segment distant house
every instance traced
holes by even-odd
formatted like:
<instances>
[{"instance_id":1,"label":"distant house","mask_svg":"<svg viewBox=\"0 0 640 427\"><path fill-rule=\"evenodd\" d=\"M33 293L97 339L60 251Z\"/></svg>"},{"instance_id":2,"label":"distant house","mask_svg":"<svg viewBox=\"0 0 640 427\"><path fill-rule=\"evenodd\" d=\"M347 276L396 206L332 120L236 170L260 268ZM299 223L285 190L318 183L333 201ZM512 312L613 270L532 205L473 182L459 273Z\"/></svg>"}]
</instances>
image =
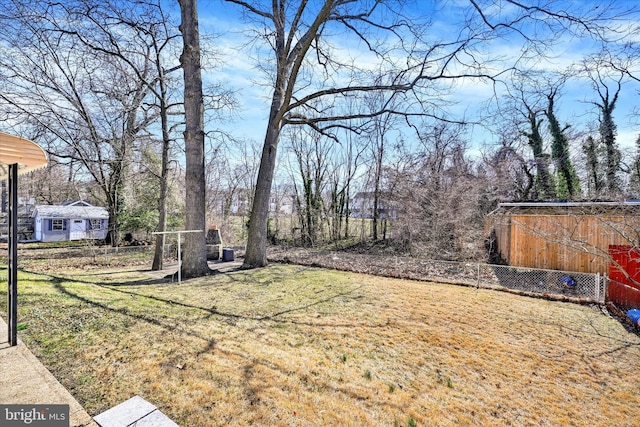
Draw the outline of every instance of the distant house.
<instances>
[{"instance_id":1,"label":"distant house","mask_svg":"<svg viewBox=\"0 0 640 427\"><path fill-rule=\"evenodd\" d=\"M65 241L88 239L105 239L107 235L109 215L106 209L102 207L97 207L83 201L65 202L61 205L37 205L32 214L34 221L34 239L42 242Z\"/></svg>"},{"instance_id":2,"label":"distant house","mask_svg":"<svg viewBox=\"0 0 640 427\"><path fill-rule=\"evenodd\" d=\"M277 194L270 196L269 213L274 216L282 215L286 216L291 215L296 211L295 200L295 196L290 194Z\"/></svg>"},{"instance_id":3,"label":"distant house","mask_svg":"<svg viewBox=\"0 0 640 427\"><path fill-rule=\"evenodd\" d=\"M358 192L353 198L350 206L351 216L358 218L374 218L374 204L375 192ZM378 209L378 219L397 219L397 210L393 204L391 194L387 192L379 192Z\"/></svg>"},{"instance_id":4,"label":"distant house","mask_svg":"<svg viewBox=\"0 0 640 427\"><path fill-rule=\"evenodd\" d=\"M231 198L230 213L234 215L247 215L250 211L251 191L247 189L240 188L234 192Z\"/></svg>"},{"instance_id":5,"label":"distant house","mask_svg":"<svg viewBox=\"0 0 640 427\"><path fill-rule=\"evenodd\" d=\"M220 211L227 214L236 215L249 215L250 213L253 194L251 189L239 188L234 190L232 194L226 196L226 200L220 200L218 207ZM294 196L291 189L286 188L273 188L269 202L269 212L271 216L286 215L291 215L295 210Z\"/></svg>"}]
</instances>

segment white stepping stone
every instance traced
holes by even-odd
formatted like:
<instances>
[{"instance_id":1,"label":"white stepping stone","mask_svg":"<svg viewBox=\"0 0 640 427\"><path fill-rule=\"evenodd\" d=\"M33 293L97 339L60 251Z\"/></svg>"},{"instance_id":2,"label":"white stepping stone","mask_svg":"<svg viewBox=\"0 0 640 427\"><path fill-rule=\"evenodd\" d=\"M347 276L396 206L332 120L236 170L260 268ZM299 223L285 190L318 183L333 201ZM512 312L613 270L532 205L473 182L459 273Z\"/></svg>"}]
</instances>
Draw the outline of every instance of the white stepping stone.
<instances>
[{"instance_id":1,"label":"white stepping stone","mask_svg":"<svg viewBox=\"0 0 640 427\"><path fill-rule=\"evenodd\" d=\"M159 410L156 406L139 396L134 397L94 417L94 420L102 427L180 427Z\"/></svg>"}]
</instances>

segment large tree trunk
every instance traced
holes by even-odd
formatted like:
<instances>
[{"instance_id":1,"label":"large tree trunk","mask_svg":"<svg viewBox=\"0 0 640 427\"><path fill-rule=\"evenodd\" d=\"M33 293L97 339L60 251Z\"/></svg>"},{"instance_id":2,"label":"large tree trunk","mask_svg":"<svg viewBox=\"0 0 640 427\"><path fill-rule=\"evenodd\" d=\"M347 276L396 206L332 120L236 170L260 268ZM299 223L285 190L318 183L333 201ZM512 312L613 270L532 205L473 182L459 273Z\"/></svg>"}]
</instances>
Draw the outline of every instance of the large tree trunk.
<instances>
[{"instance_id":1,"label":"large tree trunk","mask_svg":"<svg viewBox=\"0 0 640 427\"><path fill-rule=\"evenodd\" d=\"M180 27L183 37L184 48L180 60L183 68L185 88L184 92L185 126L184 137L186 156L185 184L186 188L185 203L185 230L202 230L198 233L185 233L182 260L182 278L200 277L209 274L210 270L207 264L205 234L206 223L205 216L205 183L204 150L204 108L202 86L197 6L197 0L179 0L182 20Z\"/></svg>"},{"instance_id":2,"label":"large tree trunk","mask_svg":"<svg viewBox=\"0 0 640 427\"><path fill-rule=\"evenodd\" d=\"M107 202L107 209L109 213L108 230L108 234L106 239L106 243L114 247L119 246L120 242L120 226L119 221L123 206L124 196L124 173L125 166L124 161L119 161L117 167L113 169L111 179L105 190Z\"/></svg>"},{"instance_id":3,"label":"large tree trunk","mask_svg":"<svg viewBox=\"0 0 640 427\"><path fill-rule=\"evenodd\" d=\"M534 156L536 166L536 170L538 175L540 187L542 191L542 197L538 194L538 199L554 199L556 196L555 186L552 185L552 181L553 182L549 173L549 164L548 157L541 153L539 153Z\"/></svg>"},{"instance_id":4,"label":"large tree trunk","mask_svg":"<svg viewBox=\"0 0 640 427\"><path fill-rule=\"evenodd\" d=\"M112 206L108 206L107 209L109 213L108 228L108 232L105 241L108 245L115 247L119 245L120 241L118 222L117 218L118 216L118 208L114 205Z\"/></svg>"},{"instance_id":5,"label":"large tree trunk","mask_svg":"<svg viewBox=\"0 0 640 427\"><path fill-rule=\"evenodd\" d=\"M609 197L620 197L621 188L618 173L620 169L620 163L621 155L616 142L616 126L612 115L617 97L617 92L612 102L606 97L602 97L602 105L598 105L600 109L601 121L599 129L602 141L606 148L606 174L608 194Z\"/></svg>"},{"instance_id":6,"label":"large tree trunk","mask_svg":"<svg viewBox=\"0 0 640 427\"><path fill-rule=\"evenodd\" d=\"M270 196L276 162L276 156L280 130L279 123L270 120L270 124L265 138L257 180L255 192L249 224L248 237L245 259L243 268L252 268L267 266L266 246L267 242L267 225L269 212Z\"/></svg>"}]
</instances>

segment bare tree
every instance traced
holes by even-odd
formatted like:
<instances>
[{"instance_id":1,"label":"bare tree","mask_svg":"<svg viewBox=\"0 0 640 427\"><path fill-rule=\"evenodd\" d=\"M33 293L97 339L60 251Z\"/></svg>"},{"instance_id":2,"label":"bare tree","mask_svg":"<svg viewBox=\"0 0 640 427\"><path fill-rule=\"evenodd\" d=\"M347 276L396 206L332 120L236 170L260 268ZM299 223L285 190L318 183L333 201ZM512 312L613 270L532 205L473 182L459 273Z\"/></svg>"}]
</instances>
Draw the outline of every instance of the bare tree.
<instances>
[{"instance_id":1,"label":"bare tree","mask_svg":"<svg viewBox=\"0 0 640 427\"><path fill-rule=\"evenodd\" d=\"M97 203L91 196L87 185L77 178L77 171L73 165L59 162L57 158L51 156L47 167L33 172L21 177L19 192L19 196L28 199L34 198L37 204L59 204L70 200L79 199L84 200L90 203ZM37 137L30 140L38 140Z\"/></svg>"},{"instance_id":2,"label":"bare tree","mask_svg":"<svg viewBox=\"0 0 640 427\"><path fill-rule=\"evenodd\" d=\"M146 83L153 71L149 64L148 52L141 48L134 32L120 25L120 21L91 21L66 4L55 2L26 3L19 0L7 0L2 2L0 34L4 53L0 62L0 100L13 117L13 122L28 120L42 131L41 141L47 145L48 151L64 161L81 164L101 190L110 215L109 234L112 245L119 241L118 218L122 208L123 196L130 159L135 140L156 118L156 112L145 105L150 90ZM90 38L99 44L117 33L124 40L128 40L129 51L136 65L135 72L123 62L83 42Z\"/></svg>"},{"instance_id":3,"label":"bare tree","mask_svg":"<svg viewBox=\"0 0 640 427\"><path fill-rule=\"evenodd\" d=\"M289 124L305 124L329 135L337 127L350 127L350 120L374 117L381 114L396 113L409 117L416 115L444 118L438 112L443 103L440 90L449 82L464 78L495 78L502 71L485 67L491 60L482 49L492 40L509 33L521 38L524 44L523 54L502 69L523 65L526 61L542 54L558 34L569 32L601 39L608 35L606 25L612 12L608 6L593 10L560 7L560 1L533 6L510 0L511 14L502 14L499 2L470 0L471 13L452 39L444 40L428 33L429 22L403 9L404 2L376 0L361 2L349 0L328 0L317 2L277 0L264 1L226 0L239 6L257 25L255 42L264 41L272 54L273 63L261 63L261 69L271 71L272 99L263 148L250 224L245 267L266 266L266 233L270 193L274 175L279 138L283 127ZM346 115L339 105L349 98L357 98L368 92L381 92L387 101L404 96L402 111L393 110L388 102L378 111ZM335 47L350 36L370 53L377 65L364 69L350 54L338 55Z\"/></svg>"},{"instance_id":4,"label":"bare tree","mask_svg":"<svg viewBox=\"0 0 640 427\"><path fill-rule=\"evenodd\" d=\"M535 163L527 160L515 141L503 139L500 145L482 156L485 169L483 174L488 185L485 189L485 194L489 198L488 205L495 207L499 201L510 200L527 200L532 199L535 193L536 177L535 172Z\"/></svg>"},{"instance_id":5,"label":"bare tree","mask_svg":"<svg viewBox=\"0 0 640 427\"><path fill-rule=\"evenodd\" d=\"M119 2L105 1L80 0L76 2L67 2L66 7L70 14L89 22L90 31L79 31L74 27L60 29L74 35L86 46L120 62L130 69L137 79L146 86L155 101L146 101L156 110L160 123L161 143L161 161L159 167L147 168L155 176L159 184L159 193L157 199L157 231L166 232L169 167L175 127L182 122L181 117L177 124L171 117L182 116L182 105L174 99L177 82L171 75L181 68L176 58L172 54L179 36L176 32L174 23L164 10L160 1L140 3L136 5L135 13L131 13L131 9L120 7ZM156 244L152 270L161 270L163 266L165 234L159 234L156 239ZM128 38L113 37L114 29L122 28L132 35ZM141 61L144 65L141 71ZM153 71L147 71L150 66Z\"/></svg>"},{"instance_id":6,"label":"bare tree","mask_svg":"<svg viewBox=\"0 0 640 427\"><path fill-rule=\"evenodd\" d=\"M602 50L603 51L590 60L583 61L583 71L587 72L591 79L594 87L600 94L601 89L605 91L605 97L608 96L607 91L614 92L617 85L622 83L626 80L637 83L640 82L640 73L638 70L638 61L640 57L640 46L632 40L617 45L615 50L608 46ZM639 113L639 109L635 107L633 114L637 117Z\"/></svg>"},{"instance_id":7,"label":"bare tree","mask_svg":"<svg viewBox=\"0 0 640 427\"><path fill-rule=\"evenodd\" d=\"M599 100L593 102L598 111L600 143L604 146L605 157L604 161L607 192L610 197L615 197L621 194L622 187L619 176L622 156L616 140L617 134L617 127L612 116L622 88L622 83L625 76L624 72L611 69L610 65L612 61L606 59L607 54L603 52L602 56L583 62L584 70L597 93Z\"/></svg>"},{"instance_id":8,"label":"bare tree","mask_svg":"<svg viewBox=\"0 0 640 427\"><path fill-rule=\"evenodd\" d=\"M294 185L296 211L301 231L302 244L311 246L315 245L323 228L325 218L325 206L323 198L327 184L328 170L331 153L330 147L331 143L327 138L316 132L306 132L301 128L291 128L287 134L288 146L294 155L295 166L291 171L292 182L300 182L300 186Z\"/></svg>"},{"instance_id":9,"label":"bare tree","mask_svg":"<svg viewBox=\"0 0 640 427\"><path fill-rule=\"evenodd\" d=\"M632 162L631 166L631 170L627 192L630 197L635 199L640 198L640 135L636 138L635 147L635 155Z\"/></svg>"},{"instance_id":10,"label":"bare tree","mask_svg":"<svg viewBox=\"0 0 640 427\"><path fill-rule=\"evenodd\" d=\"M561 127L556 115L554 107L558 96L559 85L551 87L546 95L548 101L546 109L544 113L548 120L548 124L552 139L552 158L556 164L557 186L557 195L562 198L567 199L574 199L579 197L581 192L579 179L571 161L569 150L569 142L566 131L570 126Z\"/></svg>"},{"instance_id":11,"label":"bare tree","mask_svg":"<svg viewBox=\"0 0 640 427\"><path fill-rule=\"evenodd\" d=\"M364 154L367 146L363 139L355 136L352 132L346 131L343 137L339 139L341 148L332 160L333 165L330 169L329 176L330 185L329 208L329 215L331 219L331 238L336 242L342 238L348 239L350 236L351 196L354 182L363 162Z\"/></svg>"},{"instance_id":12,"label":"bare tree","mask_svg":"<svg viewBox=\"0 0 640 427\"><path fill-rule=\"evenodd\" d=\"M462 136L460 127L440 123L434 126L425 126L421 132L421 149L416 153L409 155L399 163L400 167L392 171L393 192L396 205L401 207L398 211L397 228L400 234L395 236L407 245L410 252L418 251L435 258L446 259L477 258L480 251L477 242L481 241L483 216L480 207L484 184L476 172L474 163L468 156L467 145Z\"/></svg>"},{"instance_id":13,"label":"bare tree","mask_svg":"<svg viewBox=\"0 0 640 427\"><path fill-rule=\"evenodd\" d=\"M399 111L399 108L394 103L387 100L382 92L374 92L365 97L363 106L365 111L370 111L374 114L370 121L368 128L365 134L369 141L370 155L371 160L369 181L373 191L372 220L372 236L373 240L379 240L379 226L383 223L385 224L384 228L386 231L386 218L383 214L381 219L382 191L383 168L389 155L388 151L393 150L392 133L398 125L399 117L394 114L388 113L377 115L374 113L386 108L392 111ZM386 204L389 198L387 194Z\"/></svg>"},{"instance_id":14,"label":"bare tree","mask_svg":"<svg viewBox=\"0 0 640 427\"><path fill-rule=\"evenodd\" d=\"M515 73L508 94L499 99L492 111L493 133L498 137L498 142L486 148L482 156L481 173L489 184L485 191L493 207L497 207L497 202L502 201L525 200L555 198L555 183L550 169L550 156L546 151L543 113L544 109L541 104L541 95L535 84L540 81L533 73Z\"/></svg>"},{"instance_id":15,"label":"bare tree","mask_svg":"<svg viewBox=\"0 0 640 427\"><path fill-rule=\"evenodd\" d=\"M284 0L269 2L251 2L239 0L227 0L240 6L262 26L267 37L257 36L261 40L265 40L273 53L273 94L251 216L245 264L246 268L266 265L266 233L270 192L274 176L278 143L283 126L290 124L304 124L333 137L332 129L346 126L345 121L375 116L391 112L389 104L383 103L381 110L364 113L344 113L339 104L344 101L371 92L383 92L387 101L402 94L414 96L414 89L435 79L450 79L449 71L457 53L465 49L467 40L450 43L431 43L426 46L414 41L420 39L421 23L416 21L412 25L403 15L400 2L355 2L348 0L326 0L320 3L302 1L297 3ZM337 32L342 39L347 34L351 35L377 58L377 70L361 68L355 59L341 61L332 49L330 40ZM437 108L425 100L414 97L405 101L404 105L413 107L400 112L406 115L434 115ZM381 37L371 36L374 31ZM399 62L393 58L403 57Z\"/></svg>"}]
</instances>

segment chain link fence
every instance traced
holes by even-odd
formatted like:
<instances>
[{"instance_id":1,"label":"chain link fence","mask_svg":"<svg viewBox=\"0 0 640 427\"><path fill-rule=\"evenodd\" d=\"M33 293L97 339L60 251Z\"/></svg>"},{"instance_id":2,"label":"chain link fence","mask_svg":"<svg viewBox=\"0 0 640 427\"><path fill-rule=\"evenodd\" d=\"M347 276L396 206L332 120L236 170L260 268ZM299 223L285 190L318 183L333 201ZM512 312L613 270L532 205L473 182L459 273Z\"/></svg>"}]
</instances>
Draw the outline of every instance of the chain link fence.
<instances>
[{"instance_id":1,"label":"chain link fence","mask_svg":"<svg viewBox=\"0 0 640 427\"><path fill-rule=\"evenodd\" d=\"M606 292L606 277L597 274L515 267L469 262L459 262L432 260L392 255L377 255L324 251L295 248L270 248L268 255L269 261L284 262L330 268L340 270L413 280L432 281L495 289L507 289L521 294L578 302L604 303Z\"/></svg>"}]
</instances>

